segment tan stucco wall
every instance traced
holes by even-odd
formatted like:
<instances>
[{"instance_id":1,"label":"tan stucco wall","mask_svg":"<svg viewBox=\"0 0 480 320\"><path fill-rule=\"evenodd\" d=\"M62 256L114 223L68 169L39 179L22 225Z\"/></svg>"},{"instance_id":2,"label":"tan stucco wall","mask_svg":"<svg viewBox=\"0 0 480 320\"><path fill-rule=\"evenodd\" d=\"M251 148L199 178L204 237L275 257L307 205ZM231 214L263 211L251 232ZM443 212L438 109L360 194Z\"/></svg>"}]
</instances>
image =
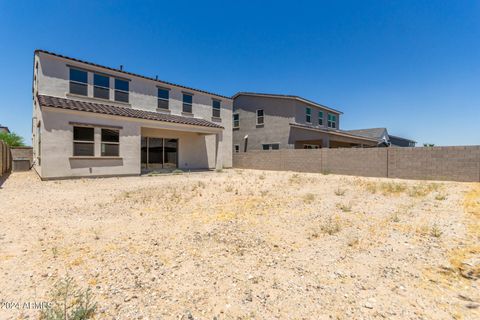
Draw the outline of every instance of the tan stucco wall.
<instances>
[{"instance_id":1,"label":"tan stucco wall","mask_svg":"<svg viewBox=\"0 0 480 320\"><path fill-rule=\"evenodd\" d=\"M201 92L129 75L41 53L36 53L34 63L38 62L38 70L34 84L34 95L39 94L55 96L64 98L116 105L157 112L157 86L170 88L170 113L174 115L182 115L182 92L186 91L194 94L192 110L194 117L212 121L212 99L221 100L221 119L215 122L224 127L218 142L215 132L194 133L193 131L206 131L202 128L186 128L179 126L174 128L166 123L148 121L148 123L133 119L117 117L111 117L94 114L69 112L41 111L34 103L33 110L34 123L41 123L41 166L37 160L35 168L41 177L51 177L97 175L140 174L140 139L142 128L160 128L164 130L181 129L186 132L173 131L172 135L180 140L181 146L179 152L179 167L187 169L225 167L232 167L232 100ZM67 160L72 154L72 128L68 121L107 124L121 126L121 153L122 161L92 160ZM110 94L113 101L114 77L129 78L130 82L129 105L121 104L111 101L93 98L93 75L94 71L110 75ZM88 98L69 95L69 65L88 70ZM38 157L36 127L32 124L32 144L34 148L34 161ZM219 147L218 158L221 162L216 164L216 148L217 142Z\"/></svg>"},{"instance_id":2,"label":"tan stucco wall","mask_svg":"<svg viewBox=\"0 0 480 320\"><path fill-rule=\"evenodd\" d=\"M215 169L216 161L215 146L218 129L201 129L191 126L181 127L156 121L144 121L86 113L48 108L44 108L43 112L42 151L41 161L42 165L40 174L42 178L51 178L93 176L138 175L141 170L141 136L173 138L179 139L179 169ZM73 157L73 126L70 122L86 123L95 125L95 159L83 159ZM120 126L120 154L118 159L105 159L100 157L101 126ZM220 154L225 147L220 142ZM205 132L195 132L200 130Z\"/></svg>"}]
</instances>

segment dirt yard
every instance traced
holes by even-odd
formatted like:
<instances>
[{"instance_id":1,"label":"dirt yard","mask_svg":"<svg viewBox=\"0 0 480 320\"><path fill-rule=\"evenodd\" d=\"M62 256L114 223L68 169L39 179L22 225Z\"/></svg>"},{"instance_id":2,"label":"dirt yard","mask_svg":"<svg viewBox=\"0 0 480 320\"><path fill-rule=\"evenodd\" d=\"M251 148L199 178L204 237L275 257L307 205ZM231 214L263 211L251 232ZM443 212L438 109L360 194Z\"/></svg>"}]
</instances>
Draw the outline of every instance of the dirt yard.
<instances>
[{"instance_id":1,"label":"dirt yard","mask_svg":"<svg viewBox=\"0 0 480 320\"><path fill-rule=\"evenodd\" d=\"M32 173L14 173L0 188L0 299L2 303L0 319L37 319L39 311L24 306L26 302L48 302L55 283L68 275L82 288L91 287L97 305L95 319L459 319L480 319L480 184L394 180L330 175L244 170L145 177L71 180L42 182Z\"/></svg>"}]
</instances>

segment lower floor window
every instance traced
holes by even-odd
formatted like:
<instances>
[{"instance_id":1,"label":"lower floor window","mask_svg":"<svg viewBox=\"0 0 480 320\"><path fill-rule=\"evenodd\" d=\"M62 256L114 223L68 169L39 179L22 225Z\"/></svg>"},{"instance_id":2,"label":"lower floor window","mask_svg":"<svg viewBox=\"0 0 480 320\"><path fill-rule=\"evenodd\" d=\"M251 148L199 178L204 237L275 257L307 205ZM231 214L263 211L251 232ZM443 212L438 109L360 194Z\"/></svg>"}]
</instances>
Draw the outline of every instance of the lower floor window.
<instances>
[{"instance_id":1,"label":"lower floor window","mask_svg":"<svg viewBox=\"0 0 480 320\"><path fill-rule=\"evenodd\" d=\"M319 149L320 147L319 145L309 144L304 144L303 148L306 149Z\"/></svg>"},{"instance_id":2,"label":"lower floor window","mask_svg":"<svg viewBox=\"0 0 480 320\"><path fill-rule=\"evenodd\" d=\"M94 156L94 128L86 127L73 127L73 156Z\"/></svg>"},{"instance_id":3,"label":"lower floor window","mask_svg":"<svg viewBox=\"0 0 480 320\"><path fill-rule=\"evenodd\" d=\"M101 156L119 156L119 130L107 129L101 129Z\"/></svg>"},{"instance_id":4,"label":"lower floor window","mask_svg":"<svg viewBox=\"0 0 480 320\"><path fill-rule=\"evenodd\" d=\"M275 144L262 144L263 151L264 150L279 150L279 144L277 143Z\"/></svg>"},{"instance_id":5,"label":"lower floor window","mask_svg":"<svg viewBox=\"0 0 480 320\"><path fill-rule=\"evenodd\" d=\"M234 146L235 152L235 153L239 153L240 147L240 145L236 145Z\"/></svg>"}]
</instances>

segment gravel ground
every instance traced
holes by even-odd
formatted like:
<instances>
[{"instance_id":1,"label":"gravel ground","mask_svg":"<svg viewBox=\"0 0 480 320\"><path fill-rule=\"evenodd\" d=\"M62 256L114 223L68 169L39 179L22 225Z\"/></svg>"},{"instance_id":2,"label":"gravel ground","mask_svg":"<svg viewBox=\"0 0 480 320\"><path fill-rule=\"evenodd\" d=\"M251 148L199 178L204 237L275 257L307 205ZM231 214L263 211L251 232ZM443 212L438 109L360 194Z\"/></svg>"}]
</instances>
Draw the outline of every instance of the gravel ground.
<instances>
[{"instance_id":1,"label":"gravel ground","mask_svg":"<svg viewBox=\"0 0 480 320\"><path fill-rule=\"evenodd\" d=\"M144 177L70 180L41 182L33 172L12 174L0 188L0 299L2 303L0 319L37 319L40 311L25 306L24 302L50 302L53 285L60 279L71 276L80 288L91 288L97 307L94 319L476 319L480 317L480 184L414 181L299 173L246 170L225 171Z\"/></svg>"}]
</instances>

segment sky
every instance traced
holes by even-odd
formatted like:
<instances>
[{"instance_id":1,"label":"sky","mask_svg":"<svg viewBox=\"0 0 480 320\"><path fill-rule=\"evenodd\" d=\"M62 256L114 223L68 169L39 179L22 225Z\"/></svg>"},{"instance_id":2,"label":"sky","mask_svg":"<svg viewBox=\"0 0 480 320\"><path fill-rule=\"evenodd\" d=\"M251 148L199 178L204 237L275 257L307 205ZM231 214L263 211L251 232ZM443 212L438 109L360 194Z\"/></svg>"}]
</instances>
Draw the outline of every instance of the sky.
<instances>
[{"instance_id":1,"label":"sky","mask_svg":"<svg viewBox=\"0 0 480 320\"><path fill-rule=\"evenodd\" d=\"M240 91L297 95L343 111L339 128L345 130L363 128L386 127L389 133L436 145L480 145L480 0L444 1L400 0L368 1L197 1L14 1L0 0L0 123L24 137L27 144L31 144L33 53L35 49L42 49L116 68L124 64L124 70L196 88L230 96Z\"/></svg>"}]
</instances>

